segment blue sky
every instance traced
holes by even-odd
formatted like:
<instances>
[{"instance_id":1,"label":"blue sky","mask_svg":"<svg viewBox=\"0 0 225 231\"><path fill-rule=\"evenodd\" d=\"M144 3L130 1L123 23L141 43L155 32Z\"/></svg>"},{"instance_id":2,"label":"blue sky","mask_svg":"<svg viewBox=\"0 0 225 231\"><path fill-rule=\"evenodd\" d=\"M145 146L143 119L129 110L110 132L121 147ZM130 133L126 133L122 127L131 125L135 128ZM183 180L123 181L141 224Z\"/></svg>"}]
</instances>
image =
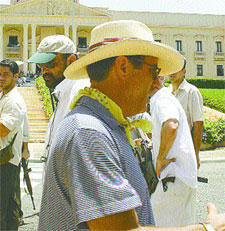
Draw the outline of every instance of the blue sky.
<instances>
[{"instance_id":1,"label":"blue sky","mask_svg":"<svg viewBox=\"0 0 225 231\"><path fill-rule=\"evenodd\" d=\"M79 2L83 5L94 7L105 7L111 10L132 11L140 11L161 12L170 12L191 13L212 14L216 14L225 15L225 0L80 0ZM10 2L10 0L0 0L0 4L6 4Z\"/></svg>"}]
</instances>

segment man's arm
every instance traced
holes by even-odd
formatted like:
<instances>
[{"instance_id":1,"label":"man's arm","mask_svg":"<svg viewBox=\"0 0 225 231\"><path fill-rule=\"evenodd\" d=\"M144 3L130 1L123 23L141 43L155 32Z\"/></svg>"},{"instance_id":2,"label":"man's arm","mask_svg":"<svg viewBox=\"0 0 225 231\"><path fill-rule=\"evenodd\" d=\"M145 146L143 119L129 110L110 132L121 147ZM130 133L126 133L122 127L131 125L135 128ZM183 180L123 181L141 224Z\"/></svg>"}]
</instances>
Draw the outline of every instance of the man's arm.
<instances>
[{"instance_id":1,"label":"man's arm","mask_svg":"<svg viewBox=\"0 0 225 231\"><path fill-rule=\"evenodd\" d=\"M10 130L1 123L0 124L0 137L4 137L8 135L10 132Z\"/></svg>"},{"instance_id":2,"label":"man's arm","mask_svg":"<svg viewBox=\"0 0 225 231\"><path fill-rule=\"evenodd\" d=\"M24 118L23 133L23 139L22 158L24 158L26 161L30 156L28 148L29 134L28 116L27 113L26 111Z\"/></svg>"},{"instance_id":3,"label":"man's arm","mask_svg":"<svg viewBox=\"0 0 225 231\"><path fill-rule=\"evenodd\" d=\"M159 177L160 175L160 170L171 162L175 161L175 159L174 158L169 160L166 159L166 157L172 146L176 137L177 131L177 129L179 125L178 121L175 119L169 119L162 124L161 133L161 138L159 151L156 164L156 172Z\"/></svg>"},{"instance_id":4,"label":"man's arm","mask_svg":"<svg viewBox=\"0 0 225 231\"><path fill-rule=\"evenodd\" d=\"M22 159L23 157L26 161L30 156L28 148L28 142L23 142L23 146Z\"/></svg>"},{"instance_id":5,"label":"man's arm","mask_svg":"<svg viewBox=\"0 0 225 231\"><path fill-rule=\"evenodd\" d=\"M192 137L195 151L197 162L197 168L201 167L200 166L199 152L202 138L203 130L203 121L197 121L193 123L192 133Z\"/></svg>"},{"instance_id":6,"label":"man's arm","mask_svg":"<svg viewBox=\"0 0 225 231\"><path fill-rule=\"evenodd\" d=\"M196 224L183 227L162 227L146 226L142 226L139 224L137 215L135 209L124 212L120 213L119 213L88 221L87 222L88 227L91 231L96 230L128 230L143 231L141 230L150 231L178 231L176 230L183 231L205 231L205 230L201 224ZM213 228L217 231L223 231L225 228L225 213L223 214L218 214L216 210L216 207L212 204L207 205L208 211L208 216L206 221L211 224Z\"/></svg>"}]
</instances>

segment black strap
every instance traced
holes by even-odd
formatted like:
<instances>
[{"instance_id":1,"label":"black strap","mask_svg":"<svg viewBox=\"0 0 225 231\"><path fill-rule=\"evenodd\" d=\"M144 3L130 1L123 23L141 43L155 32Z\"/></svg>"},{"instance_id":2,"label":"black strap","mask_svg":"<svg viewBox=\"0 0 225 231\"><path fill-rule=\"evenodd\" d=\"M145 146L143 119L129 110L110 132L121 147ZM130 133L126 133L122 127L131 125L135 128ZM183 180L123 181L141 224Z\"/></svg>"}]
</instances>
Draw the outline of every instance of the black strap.
<instances>
[{"instance_id":1,"label":"black strap","mask_svg":"<svg viewBox=\"0 0 225 231\"><path fill-rule=\"evenodd\" d=\"M168 188L167 183L169 182L174 183L175 181L175 176L171 177L167 177L163 179L162 178L163 191L166 192Z\"/></svg>"},{"instance_id":2,"label":"black strap","mask_svg":"<svg viewBox=\"0 0 225 231\"><path fill-rule=\"evenodd\" d=\"M16 133L10 143L11 147L12 146L14 142L17 135L17 133Z\"/></svg>"},{"instance_id":3,"label":"black strap","mask_svg":"<svg viewBox=\"0 0 225 231\"><path fill-rule=\"evenodd\" d=\"M163 187L163 191L166 192L168 188L167 183L169 182L174 183L175 181L175 176L171 177L167 177L163 179L162 180ZM199 177L199 175L197 178L198 182L204 183L208 183L208 178L203 177Z\"/></svg>"},{"instance_id":4,"label":"black strap","mask_svg":"<svg viewBox=\"0 0 225 231\"><path fill-rule=\"evenodd\" d=\"M197 178L198 182L204 183L208 183L208 178L203 177L199 177L199 175Z\"/></svg>"}]
</instances>

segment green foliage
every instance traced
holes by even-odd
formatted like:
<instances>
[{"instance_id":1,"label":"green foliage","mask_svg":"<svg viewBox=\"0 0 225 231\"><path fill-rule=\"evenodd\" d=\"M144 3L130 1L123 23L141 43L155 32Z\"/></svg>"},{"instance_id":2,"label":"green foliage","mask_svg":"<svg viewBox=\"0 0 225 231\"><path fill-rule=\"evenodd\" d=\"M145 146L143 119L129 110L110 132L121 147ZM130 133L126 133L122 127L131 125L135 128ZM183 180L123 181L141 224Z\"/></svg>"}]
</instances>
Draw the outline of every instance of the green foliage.
<instances>
[{"instance_id":1,"label":"green foliage","mask_svg":"<svg viewBox=\"0 0 225 231\"><path fill-rule=\"evenodd\" d=\"M217 119L205 119L204 122L203 136L202 141L203 143L214 144L219 143L225 141L225 119L219 118Z\"/></svg>"},{"instance_id":2,"label":"green foliage","mask_svg":"<svg viewBox=\"0 0 225 231\"><path fill-rule=\"evenodd\" d=\"M50 93L48 88L46 87L45 82L42 76L40 76L35 80L35 84L42 98L44 109L44 110L46 113L48 117L49 118L50 118L53 112L53 111L51 103Z\"/></svg>"},{"instance_id":3,"label":"green foliage","mask_svg":"<svg viewBox=\"0 0 225 231\"><path fill-rule=\"evenodd\" d=\"M221 79L205 78L186 78L186 80L190 83L194 85L198 88L217 89L225 89L225 79Z\"/></svg>"},{"instance_id":4,"label":"green foliage","mask_svg":"<svg viewBox=\"0 0 225 231\"><path fill-rule=\"evenodd\" d=\"M225 89L199 89L203 97L204 105L219 111L225 113Z\"/></svg>"},{"instance_id":5,"label":"green foliage","mask_svg":"<svg viewBox=\"0 0 225 231\"><path fill-rule=\"evenodd\" d=\"M211 89L225 89L225 79L221 79L205 78L184 78L191 84L192 84L198 88ZM164 82L164 86L168 87L168 85L172 82L168 79Z\"/></svg>"}]
</instances>

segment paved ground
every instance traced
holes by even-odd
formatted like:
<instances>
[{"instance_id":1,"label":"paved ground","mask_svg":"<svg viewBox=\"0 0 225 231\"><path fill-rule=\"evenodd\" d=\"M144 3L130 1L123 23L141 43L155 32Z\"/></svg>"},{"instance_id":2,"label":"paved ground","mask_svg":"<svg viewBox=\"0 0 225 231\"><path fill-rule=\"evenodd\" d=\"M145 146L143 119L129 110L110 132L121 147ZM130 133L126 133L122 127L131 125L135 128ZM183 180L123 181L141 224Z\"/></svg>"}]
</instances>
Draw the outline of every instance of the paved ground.
<instances>
[{"instance_id":1,"label":"paved ground","mask_svg":"<svg viewBox=\"0 0 225 231\"><path fill-rule=\"evenodd\" d=\"M199 172L199 176L208 177L210 183L206 184L200 183L198 184L196 206L196 222L203 222L207 214L206 208L207 202L214 202L220 212L225 212L225 151L225 147L212 150L202 151L200 153L201 163L201 167ZM36 209L37 210L33 210L32 204L29 196L24 191L24 187L22 181L22 172L21 176L22 205L24 213L24 217L25 225L19 227L19 231L36 231L38 223L38 214L40 209L40 205L42 189L42 176L43 164L40 162L38 157L42 151L43 146L42 144L36 145L31 146L36 150L36 154L32 156L29 165L32 169L30 176L32 182L34 198ZM40 152L37 151L40 150Z\"/></svg>"}]
</instances>

